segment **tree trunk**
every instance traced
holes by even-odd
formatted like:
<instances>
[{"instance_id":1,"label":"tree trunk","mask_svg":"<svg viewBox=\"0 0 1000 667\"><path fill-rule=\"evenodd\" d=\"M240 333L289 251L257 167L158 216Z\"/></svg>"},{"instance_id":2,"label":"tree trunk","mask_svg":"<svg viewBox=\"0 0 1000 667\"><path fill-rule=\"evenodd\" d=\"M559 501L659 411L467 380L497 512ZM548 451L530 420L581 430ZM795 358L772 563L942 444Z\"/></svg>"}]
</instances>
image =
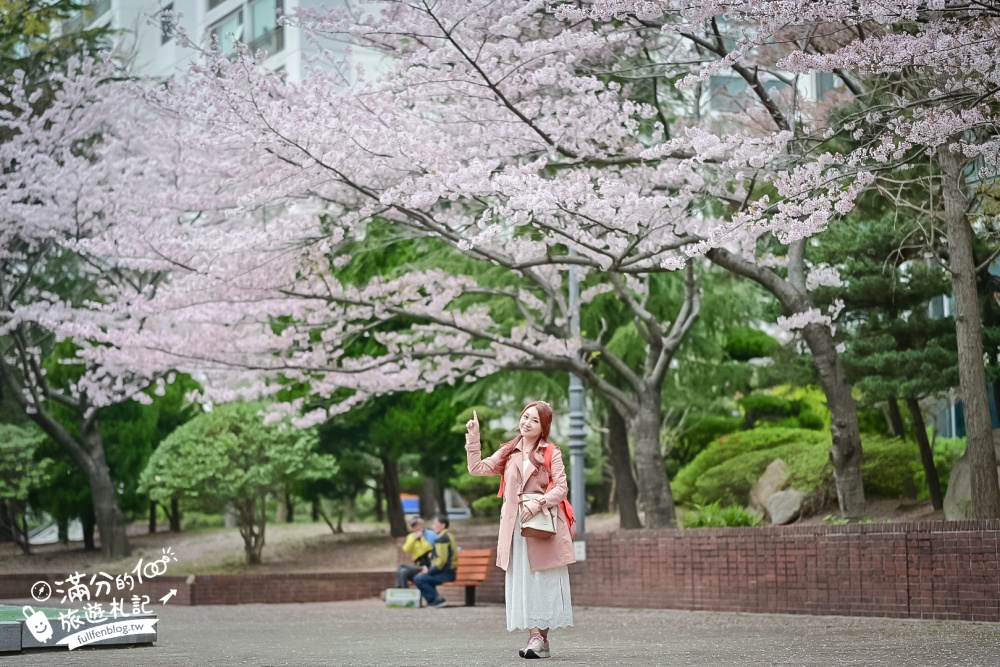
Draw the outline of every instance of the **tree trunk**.
<instances>
[{"instance_id":1,"label":"tree trunk","mask_svg":"<svg viewBox=\"0 0 1000 667\"><path fill-rule=\"evenodd\" d=\"M21 502L14 498L0 499L0 542L9 541L15 541L25 555L30 554L30 545L28 537L28 529L26 519L26 503Z\"/></svg>"},{"instance_id":2,"label":"tree trunk","mask_svg":"<svg viewBox=\"0 0 1000 667\"><path fill-rule=\"evenodd\" d=\"M171 498L170 525L170 532L181 532L181 514L179 510L179 499L175 496Z\"/></svg>"},{"instance_id":3,"label":"tree trunk","mask_svg":"<svg viewBox=\"0 0 1000 667\"><path fill-rule=\"evenodd\" d=\"M126 521L119 504L105 459L103 444L96 422L89 422L84 429L81 437L85 448L89 454L87 465L83 466L90 486L93 503L93 508L99 532L102 555L105 559L111 560L127 556L130 552L126 529Z\"/></svg>"},{"instance_id":4,"label":"tree trunk","mask_svg":"<svg viewBox=\"0 0 1000 667\"><path fill-rule=\"evenodd\" d=\"M84 544L84 550L88 552L96 551L95 540L95 526L96 520L93 512L88 507L81 515L79 519L81 523L82 533Z\"/></svg>"},{"instance_id":5,"label":"tree trunk","mask_svg":"<svg viewBox=\"0 0 1000 667\"><path fill-rule=\"evenodd\" d=\"M392 457L382 455L381 459L384 471L383 482L387 513L390 527L390 533L392 537L405 537L408 532L401 502L397 463Z\"/></svg>"},{"instance_id":6,"label":"tree trunk","mask_svg":"<svg viewBox=\"0 0 1000 667\"><path fill-rule=\"evenodd\" d=\"M121 511L105 458L104 448L96 420L85 416L94 407L80 406L77 416L79 421L79 436L74 436L45 410L43 405L29 405L25 396L25 392L11 367L0 356L0 380L7 385L20 409L66 452L86 477L90 488L94 514L100 530L102 554L107 561L127 556L130 552L126 531L124 515Z\"/></svg>"},{"instance_id":7,"label":"tree trunk","mask_svg":"<svg viewBox=\"0 0 1000 667\"><path fill-rule=\"evenodd\" d=\"M96 419L87 417L88 411L93 410L92 406L78 405L79 437L74 436L45 410L43 405L29 405L22 387L13 369L0 356L0 380L6 384L20 409L66 452L87 478L91 492L93 508L100 531L102 552L105 559L110 560L128 556L130 552L126 533L124 516L120 508L105 458L104 450Z\"/></svg>"},{"instance_id":8,"label":"tree trunk","mask_svg":"<svg viewBox=\"0 0 1000 667\"><path fill-rule=\"evenodd\" d=\"M948 237L949 268L951 272L955 311L955 320L960 383L963 401L971 482L971 499L970 518L983 519L1000 518L1000 485L997 473L997 463L988 408L981 333L982 323L980 315L975 264L972 243L972 232L966 213L965 179L963 158L943 147L937 156L942 173L942 197Z\"/></svg>"},{"instance_id":9,"label":"tree trunk","mask_svg":"<svg viewBox=\"0 0 1000 667\"><path fill-rule=\"evenodd\" d=\"M376 521L380 522L384 521L384 511L383 507L384 491L382 480L376 480L375 484L374 493Z\"/></svg>"},{"instance_id":10,"label":"tree trunk","mask_svg":"<svg viewBox=\"0 0 1000 667\"><path fill-rule=\"evenodd\" d=\"M857 414L857 408L829 327L821 324L809 324L802 331L818 369L821 386L827 399L827 404L832 416L831 430L832 444L829 455L833 465L836 488L841 517L848 519L861 519L866 513L866 503L861 474L862 450Z\"/></svg>"},{"instance_id":11,"label":"tree trunk","mask_svg":"<svg viewBox=\"0 0 1000 667\"><path fill-rule=\"evenodd\" d=\"M317 495L311 502L311 519L314 523L320 521L319 508L320 499Z\"/></svg>"},{"instance_id":12,"label":"tree trunk","mask_svg":"<svg viewBox=\"0 0 1000 667\"><path fill-rule=\"evenodd\" d=\"M892 435L906 440L906 433L902 417L898 403L898 399L894 396L890 396L887 402L890 426L892 431Z\"/></svg>"},{"instance_id":13,"label":"tree trunk","mask_svg":"<svg viewBox=\"0 0 1000 667\"><path fill-rule=\"evenodd\" d=\"M0 498L0 542L16 541L18 532L16 526L16 511L14 505L15 501L11 499Z\"/></svg>"},{"instance_id":14,"label":"tree trunk","mask_svg":"<svg viewBox=\"0 0 1000 667\"><path fill-rule=\"evenodd\" d=\"M831 431L832 439L830 457L834 467L834 474L841 517L855 519L863 517L866 509L861 473L862 452L856 405L829 327L819 324L811 324L803 328L803 335L814 359L832 417ZM706 255L709 260L735 273L755 281L775 296L788 313L804 313L813 307L806 285L804 264L805 241L795 241L789 247L788 280L769 270L724 249L718 248L710 250Z\"/></svg>"},{"instance_id":15,"label":"tree trunk","mask_svg":"<svg viewBox=\"0 0 1000 667\"><path fill-rule=\"evenodd\" d=\"M444 505L439 505L436 481L433 477L425 474L422 479L422 484L419 497L420 509L420 515L426 520L430 520L438 510L439 506L443 509Z\"/></svg>"},{"instance_id":16,"label":"tree trunk","mask_svg":"<svg viewBox=\"0 0 1000 667\"><path fill-rule=\"evenodd\" d=\"M286 523L294 523L295 509L295 496L287 491L286 491L284 495L287 514L286 515Z\"/></svg>"},{"instance_id":17,"label":"tree trunk","mask_svg":"<svg viewBox=\"0 0 1000 667\"><path fill-rule=\"evenodd\" d=\"M634 444L639 494L645 516L645 527L652 529L674 527L676 523L675 509L672 494L666 474L660 439L661 415L661 397L659 391L648 391L639 396L639 406L635 415L630 419L629 430L632 434Z\"/></svg>"},{"instance_id":18,"label":"tree trunk","mask_svg":"<svg viewBox=\"0 0 1000 667\"><path fill-rule=\"evenodd\" d=\"M627 422L610 402L607 406L608 417L607 422L608 429L607 440L610 461L614 475L615 497L620 516L620 528L625 529L638 529L642 528L636 505L638 491L633 474L628 442Z\"/></svg>"},{"instance_id":19,"label":"tree trunk","mask_svg":"<svg viewBox=\"0 0 1000 667\"><path fill-rule=\"evenodd\" d=\"M265 542L265 532L267 515L266 508L266 495L258 498L252 498L244 499L236 509L238 517L240 534L244 540L245 555L247 564L256 565L262 563L262 552Z\"/></svg>"},{"instance_id":20,"label":"tree trunk","mask_svg":"<svg viewBox=\"0 0 1000 667\"><path fill-rule=\"evenodd\" d=\"M158 503L151 500L149 504L149 521L148 530L149 534L155 534L157 527L157 509Z\"/></svg>"},{"instance_id":21,"label":"tree trunk","mask_svg":"<svg viewBox=\"0 0 1000 667\"><path fill-rule=\"evenodd\" d=\"M436 499L440 512L446 515L448 514L448 508L445 496L445 491L447 482L435 478Z\"/></svg>"},{"instance_id":22,"label":"tree trunk","mask_svg":"<svg viewBox=\"0 0 1000 667\"><path fill-rule=\"evenodd\" d=\"M30 555L30 543L29 532L26 515L26 503L20 506L20 526L18 542L24 555ZM15 503L15 506L20 505L19 503Z\"/></svg>"},{"instance_id":23,"label":"tree trunk","mask_svg":"<svg viewBox=\"0 0 1000 667\"><path fill-rule=\"evenodd\" d=\"M338 530L336 526L334 526L328 516L319 503L314 505L314 508L317 513L321 517L331 530L332 533L337 534ZM341 525L341 530L338 532L343 532Z\"/></svg>"},{"instance_id":24,"label":"tree trunk","mask_svg":"<svg viewBox=\"0 0 1000 667\"><path fill-rule=\"evenodd\" d=\"M943 510L943 500L938 473L934 461L932 448L927 437L927 430L918 401L912 398L907 398L906 403L914 425L916 439L920 450L921 460L924 469L927 486L931 498L933 509L938 510Z\"/></svg>"},{"instance_id":25,"label":"tree trunk","mask_svg":"<svg viewBox=\"0 0 1000 667\"><path fill-rule=\"evenodd\" d=\"M275 524L285 523L287 520L288 509L287 502L287 493L281 488L276 495L275 515L274 520Z\"/></svg>"}]
</instances>

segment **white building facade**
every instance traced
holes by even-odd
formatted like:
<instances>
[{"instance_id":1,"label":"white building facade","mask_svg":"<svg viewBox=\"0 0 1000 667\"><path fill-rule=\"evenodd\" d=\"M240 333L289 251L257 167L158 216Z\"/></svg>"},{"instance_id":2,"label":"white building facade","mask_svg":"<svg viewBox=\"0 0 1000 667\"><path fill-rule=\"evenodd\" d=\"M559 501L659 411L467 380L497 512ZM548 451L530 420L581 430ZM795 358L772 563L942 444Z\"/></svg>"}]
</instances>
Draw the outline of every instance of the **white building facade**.
<instances>
[{"instance_id":1,"label":"white building facade","mask_svg":"<svg viewBox=\"0 0 1000 667\"><path fill-rule=\"evenodd\" d=\"M135 73L155 77L167 77L183 71L198 54L194 49L180 46L168 21L161 20L165 12L171 12L178 16L177 23L195 43L207 45L211 35L217 36L224 51L232 51L237 40L246 44L254 51L262 50L269 53L265 65L277 71L285 71L292 80L301 80L305 73L308 56L319 51L298 27L279 25L278 17L302 7L338 4L332 0L97 0L79 22L91 26L107 26L120 32L125 42L125 53L131 56ZM335 57L344 53L344 45L327 39L322 47L333 52ZM361 54L368 62L374 58L369 54Z\"/></svg>"}]
</instances>

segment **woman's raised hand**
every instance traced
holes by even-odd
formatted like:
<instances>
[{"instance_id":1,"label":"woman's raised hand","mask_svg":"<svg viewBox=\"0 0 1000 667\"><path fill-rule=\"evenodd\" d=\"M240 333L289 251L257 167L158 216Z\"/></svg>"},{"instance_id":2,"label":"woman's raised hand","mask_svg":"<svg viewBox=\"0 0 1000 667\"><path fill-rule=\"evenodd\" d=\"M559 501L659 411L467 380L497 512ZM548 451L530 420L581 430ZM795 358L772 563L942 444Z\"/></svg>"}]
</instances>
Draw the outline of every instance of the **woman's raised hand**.
<instances>
[{"instance_id":1,"label":"woman's raised hand","mask_svg":"<svg viewBox=\"0 0 1000 667\"><path fill-rule=\"evenodd\" d=\"M476 411L474 410L473 414L473 418L467 422L467 430L470 435L478 436L480 432L480 428Z\"/></svg>"}]
</instances>

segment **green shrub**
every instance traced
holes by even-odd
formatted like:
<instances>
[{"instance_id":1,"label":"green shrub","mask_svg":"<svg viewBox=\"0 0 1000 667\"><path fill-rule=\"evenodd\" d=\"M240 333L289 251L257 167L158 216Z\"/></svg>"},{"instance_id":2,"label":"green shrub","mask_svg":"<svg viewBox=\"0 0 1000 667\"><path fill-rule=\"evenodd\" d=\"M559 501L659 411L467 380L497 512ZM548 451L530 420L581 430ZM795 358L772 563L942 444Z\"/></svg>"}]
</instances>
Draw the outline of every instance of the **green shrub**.
<instances>
[{"instance_id":1,"label":"green shrub","mask_svg":"<svg viewBox=\"0 0 1000 667\"><path fill-rule=\"evenodd\" d=\"M747 361L754 358L768 357L780 344L777 340L762 331L748 327L735 327L729 330L724 347L726 353L733 361Z\"/></svg>"},{"instance_id":2,"label":"green shrub","mask_svg":"<svg viewBox=\"0 0 1000 667\"><path fill-rule=\"evenodd\" d=\"M742 419L737 417L709 414L695 414L687 418L677 443L670 451L670 458L676 461L680 468L690 463L706 447L721 436L739 430Z\"/></svg>"},{"instance_id":3,"label":"green shrub","mask_svg":"<svg viewBox=\"0 0 1000 667\"><path fill-rule=\"evenodd\" d=\"M905 441L899 438L894 438L872 434L865 434L862 438L863 461L862 466L862 475L865 493L874 497L893 498L916 498L917 492L916 475L923 472L918 447L913 439Z\"/></svg>"},{"instance_id":4,"label":"green shrub","mask_svg":"<svg viewBox=\"0 0 1000 667\"><path fill-rule=\"evenodd\" d=\"M696 489L691 500L696 503L719 501L729 504L748 505L751 488L774 460L780 458L787 464L790 486L807 492L822 491L832 478L832 471L828 464L827 444L816 445L800 442L741 454L707 471L696 483Z\"/></svg>"},{"instance_id":5,"label":"green shrub","mask_svg":"<svg viewBox=\"0 0 1000 667\"><path fill-rule=\"evenodd\" d=\"M498 497L494 494L478 498L471 503L471 507L475 516L480 517L485 517L490 518L499 516L501 506L504 498Z\"/></svg>"},{"instance_id":6,"label":"green shrub","mask_svg":"<svg viewBox=\"0 0 1000 667\"><path fill-rule=\"evenodd\" d=\"M678 473L672 484L675 500L680 504L696 503L706 505L719 500L727 504L747 504L751 485L759 478L774 459L781 458L788 464L790 483L796 488L809 492L825 490L831 479L827 455L830 435L818 431L782 428L767 428L734 433L721 437L710 445Z\"/></svg>"},{"instance_id":7,"label":"green shrub","mask_svg":"<svg viewBox=\"0 0 1000 667\"><path fill-rule=\"evenodd\" d=\"M889 426L884 413L880 409L874 408L863 408L859 407L858 412L859 429L862 434L890 435L889 430Z\"/></svg>"},{"instance_id":8,"label":"green shrub","mask_svg":"<svg viewBox=\"0 0 1000 667\"><path fill-rule=\"evenodd\" d=\"M744 428L763 427L800 428L822 430L828 426L822 413L826 411L825 406L817 406L811 396L806 392L783 388L772 392L760 392L751 394L740 399L739 404L744 412Z\"/></svg>"},{"instance_id":9,"label":"green shrub","mask_svg":"<svg viewBox=\"0 0 1000 667\"><path fill-rule=\"evenodd\" d=\"M863 434L862 440L864 456L862 470L865 492L876 497L929 499L929 493L917 443L912 437L904 441L898 438ZM942 494L946 493L949 479L955 462L965 450L966 442L965 438L938 438L934 443L934 458L941 486Z\"/></svg>"},{"instance_id":10,"label":"green shrub","mask_svg":"<svg viewBox=\"0 0 1000 667\"><path fill-rule=\"evenodd\" d=\"M682 524L684 528L732 527L737 526L757 526L763 523L762 517L748 511L742 507L733 505L722 507L719 501L706 505L695 505L693 510L687 512L683 515Z\"/></svg>"},{"instance_id":11,"label":"green shrub","mask_svg":"<svg viewBox=\"0 0 1000 667\"><path fill-rule=\"evenodd\" d=\"M755 420L767 417L788 417L794 414L793 406L791 402L783 398L767 393L754 393L739 399L738 403L748 416L753 415Z\"/></svg>"}]
</instances>

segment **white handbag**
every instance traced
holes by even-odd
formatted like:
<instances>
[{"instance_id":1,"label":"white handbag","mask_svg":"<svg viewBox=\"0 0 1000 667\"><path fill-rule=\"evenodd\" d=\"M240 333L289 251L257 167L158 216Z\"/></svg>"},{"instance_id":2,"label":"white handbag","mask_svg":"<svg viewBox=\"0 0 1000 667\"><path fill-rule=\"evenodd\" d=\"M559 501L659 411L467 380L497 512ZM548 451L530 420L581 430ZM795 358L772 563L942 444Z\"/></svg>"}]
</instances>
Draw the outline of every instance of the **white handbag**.
<instances>
[{"instance_id":1,"label":"white handbag","mask_svg":"<svg viewBox=\"0 0 1000 667\"><path fill-rule=\"evenodd\" d=\"M536 514L526 521L522 520L521 527L521 536L545 539L553 537L556 532L556 518L555 514L549 511L547 507L542 507L541 511ZM519 496L521 505L530 500L540 498L543 494L529 493L523 493Z\"/></svg>"}]
</instances>

